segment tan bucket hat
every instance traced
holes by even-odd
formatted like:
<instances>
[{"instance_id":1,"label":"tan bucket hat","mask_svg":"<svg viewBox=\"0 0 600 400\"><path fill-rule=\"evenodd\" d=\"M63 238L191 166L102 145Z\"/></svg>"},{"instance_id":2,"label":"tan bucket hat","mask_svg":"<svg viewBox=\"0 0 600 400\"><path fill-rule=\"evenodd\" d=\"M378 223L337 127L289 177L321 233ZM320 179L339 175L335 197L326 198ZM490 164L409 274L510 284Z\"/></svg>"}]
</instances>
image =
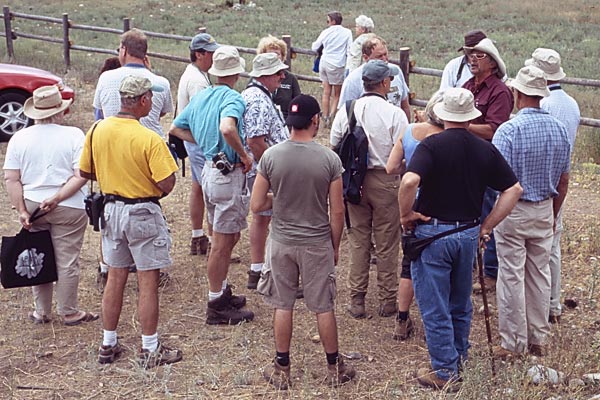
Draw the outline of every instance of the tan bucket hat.
<instances>
[{"instance_id":1,"label":"tan bucket hat","mask_svg":"<svg viewBox=\"0 0 600 400\"><path fill-rule=\"evenodd\" d=\"M547 83L544 72L540 69L534 66L526 66L520 69L515 79L510 80L507 84L509 86L528 96L538 96L545 97L549 96L550 92L547 87Z\"/></svg>"},{"instance_id":2,"label":"tan bucket hat","mask_svg":"<svg viewBox=\"0 0 600 400\"><path fill-rule=\"evenodd\" d=\"M212 75L219 77L230 76L239 74L245 72L245 60L239 56L238 50L232 46L220 46L213 54L213 64L208 72Z\"/></svg>"},{"instance_id":3,"label":"tan bucket hat","mask_svg":"<svg viewBox=\"0 0 600 400\"><path fill-rule=\"evenodd\" d=\"M545 74L547 80L557 81L567 77L561 66L561 58L558 52L554 50L545 48L538 48L532 53L532 58L525 61L525 65L528 66L532 65L542 70Z\"/></svg>"},{"instance_id":4,"label":"tan bucket hat","mask_svg":"<svg viewBox=\"0 0 600 400\"><path fill-rule=\"evenodd\" d=\"M249 75L249 76L257 78L257 77L273 75L277 73L282 70L290 68L282 62L279 58L276 53L267 52L259 54L254 58L253 63L253 68Z\"/></svg>"},{"instance_id":5,"label":"tan bucket hat","mask_svg":"<svg viewBox=\"0 0 600 400\"><path fill-rule=\"evenodd\" d=\"M58 87L53 85L54 86L44 86L34 90L32 97L28 98L24 104L24 114L28 117L35 120L45 119L64 111L72 104L73 99L63 100Z\"/></svg>"},{"instance_id":6,"label":"tan bucket hat","mask_svg":"<svg viewBox=\"0 0 600 400\"><path fill-rule=\"evenodd\" d=\"M470 47L465 46L464 49L471 50L477 50L485 53L492 57L496 62L498 66L498 72L497 74L498 78L503 79L506 74L506 67L504 62L500 56L498 51L492 40L488 38L483 38L476 46Z\"/></svg>"},{"instance_id":7,"label":"tan bucket hat","mask_svg":"<svg viewBox=\"0 0 600 400\"><path fill-rule=\"evenodd\" d=\"M443 121L458 122L467 122L481 116L481 112L474 107L474 96L469 90L461 88L449 88L444 93L442 102L436 104L433 108L434 113Z\"/></svg>"}]
</instances>

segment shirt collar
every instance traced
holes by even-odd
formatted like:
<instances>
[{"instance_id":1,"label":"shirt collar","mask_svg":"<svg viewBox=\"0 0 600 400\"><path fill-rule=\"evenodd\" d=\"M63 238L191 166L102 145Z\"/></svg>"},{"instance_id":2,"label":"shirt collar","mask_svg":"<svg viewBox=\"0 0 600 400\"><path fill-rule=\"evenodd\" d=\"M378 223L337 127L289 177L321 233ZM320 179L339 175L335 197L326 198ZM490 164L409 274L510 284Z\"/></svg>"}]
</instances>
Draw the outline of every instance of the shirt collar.
<instances>
[{"instance_id":1,"label":"shirt collar","mask_svg":"<svg viewBox=\"0 0 600 400\"><path fill-rule=\"evenodd\" d=\"M144 64L134 63L128 63L122 66L124 67L141 68L146 68Z\"/></svg>"}]
</instances>

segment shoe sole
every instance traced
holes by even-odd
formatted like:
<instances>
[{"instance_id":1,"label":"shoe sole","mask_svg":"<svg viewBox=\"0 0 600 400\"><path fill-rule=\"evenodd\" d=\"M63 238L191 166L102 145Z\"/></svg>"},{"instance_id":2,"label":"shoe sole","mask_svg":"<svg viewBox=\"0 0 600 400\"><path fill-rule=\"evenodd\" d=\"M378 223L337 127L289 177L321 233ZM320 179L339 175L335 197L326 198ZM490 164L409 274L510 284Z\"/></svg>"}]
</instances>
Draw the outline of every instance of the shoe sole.
<instances>
[{"instance_id":1,"label":"shoe sole","mask_svg":"<svg viewBox=\"0 0 600 400\"><path fill-rule=\"evenodd\" d=\"M114 353L108 356L99 355L98 358L98 363L103 364L110 364L114 362L117 358L119 358L122 352L122 350L121 350L116 353Z\"/></svg>"}]
</instances>

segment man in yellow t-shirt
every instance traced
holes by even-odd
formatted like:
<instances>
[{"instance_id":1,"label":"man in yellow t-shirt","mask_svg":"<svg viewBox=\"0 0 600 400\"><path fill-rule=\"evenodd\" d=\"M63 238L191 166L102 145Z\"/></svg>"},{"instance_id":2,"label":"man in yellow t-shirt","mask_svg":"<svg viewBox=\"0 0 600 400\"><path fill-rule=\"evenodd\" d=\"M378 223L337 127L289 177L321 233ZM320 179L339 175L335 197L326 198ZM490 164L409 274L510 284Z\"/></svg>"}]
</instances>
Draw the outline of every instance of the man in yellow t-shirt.
<instances>
[{"instance_id":1,"label":"man in yellow t-shirt","mask_svg":"<svg viewBox=\"0 0 600 400\"><path fill-rule=\"evenodd\" d=\"M160 269L170 266L171 262L169 251L171 241L166 222L157 199L171 192L174 187L177 167L164 141L151 130L142 126L138 120L149 113L152 106L152 91L162 91L161 87L155 87L147 78L127 76L120 85L121 109L117 115L101 121L91 128L86 139L80 162L81 176L97 180L106 197L104 209L105 224L102 228L102 248L103 258L110 267L102 302L103 342L99 350L98 363L112 363L121 353L116 330L122 306L124 288L128 277L128 266L136 264L139 292L138 314L142 330L142 349L138 359L143 368L150 368L162 364L174 363L182 359L181 351L169 348L158 341L157 327L159 314L158 287Z\"/></svg>"}]
</instances>

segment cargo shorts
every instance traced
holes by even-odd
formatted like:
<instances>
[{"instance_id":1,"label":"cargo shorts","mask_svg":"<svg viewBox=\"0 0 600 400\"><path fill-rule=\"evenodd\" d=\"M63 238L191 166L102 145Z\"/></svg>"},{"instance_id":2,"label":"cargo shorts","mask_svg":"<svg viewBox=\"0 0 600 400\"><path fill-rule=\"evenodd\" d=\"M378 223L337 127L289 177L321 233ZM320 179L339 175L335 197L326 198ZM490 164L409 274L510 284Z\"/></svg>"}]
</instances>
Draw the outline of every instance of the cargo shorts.
<instances>
[{"instance_id":1,"label":"cargo shorts","mask_svg":"<svg viewBox=\"0 0 600 400\"><path fill-rule=\"evenodd\" d=\"M207 162L204 167L202 173L202 182L203 192L208 223L212 225L215 232L225 234L230 234L239 233L248 226L246 220L248 213L250 196L247 186L246 177L241 168L237 167L227 175L223 175L219 169L212 167L212 162Z\"/></svg>"}]
</instances>

